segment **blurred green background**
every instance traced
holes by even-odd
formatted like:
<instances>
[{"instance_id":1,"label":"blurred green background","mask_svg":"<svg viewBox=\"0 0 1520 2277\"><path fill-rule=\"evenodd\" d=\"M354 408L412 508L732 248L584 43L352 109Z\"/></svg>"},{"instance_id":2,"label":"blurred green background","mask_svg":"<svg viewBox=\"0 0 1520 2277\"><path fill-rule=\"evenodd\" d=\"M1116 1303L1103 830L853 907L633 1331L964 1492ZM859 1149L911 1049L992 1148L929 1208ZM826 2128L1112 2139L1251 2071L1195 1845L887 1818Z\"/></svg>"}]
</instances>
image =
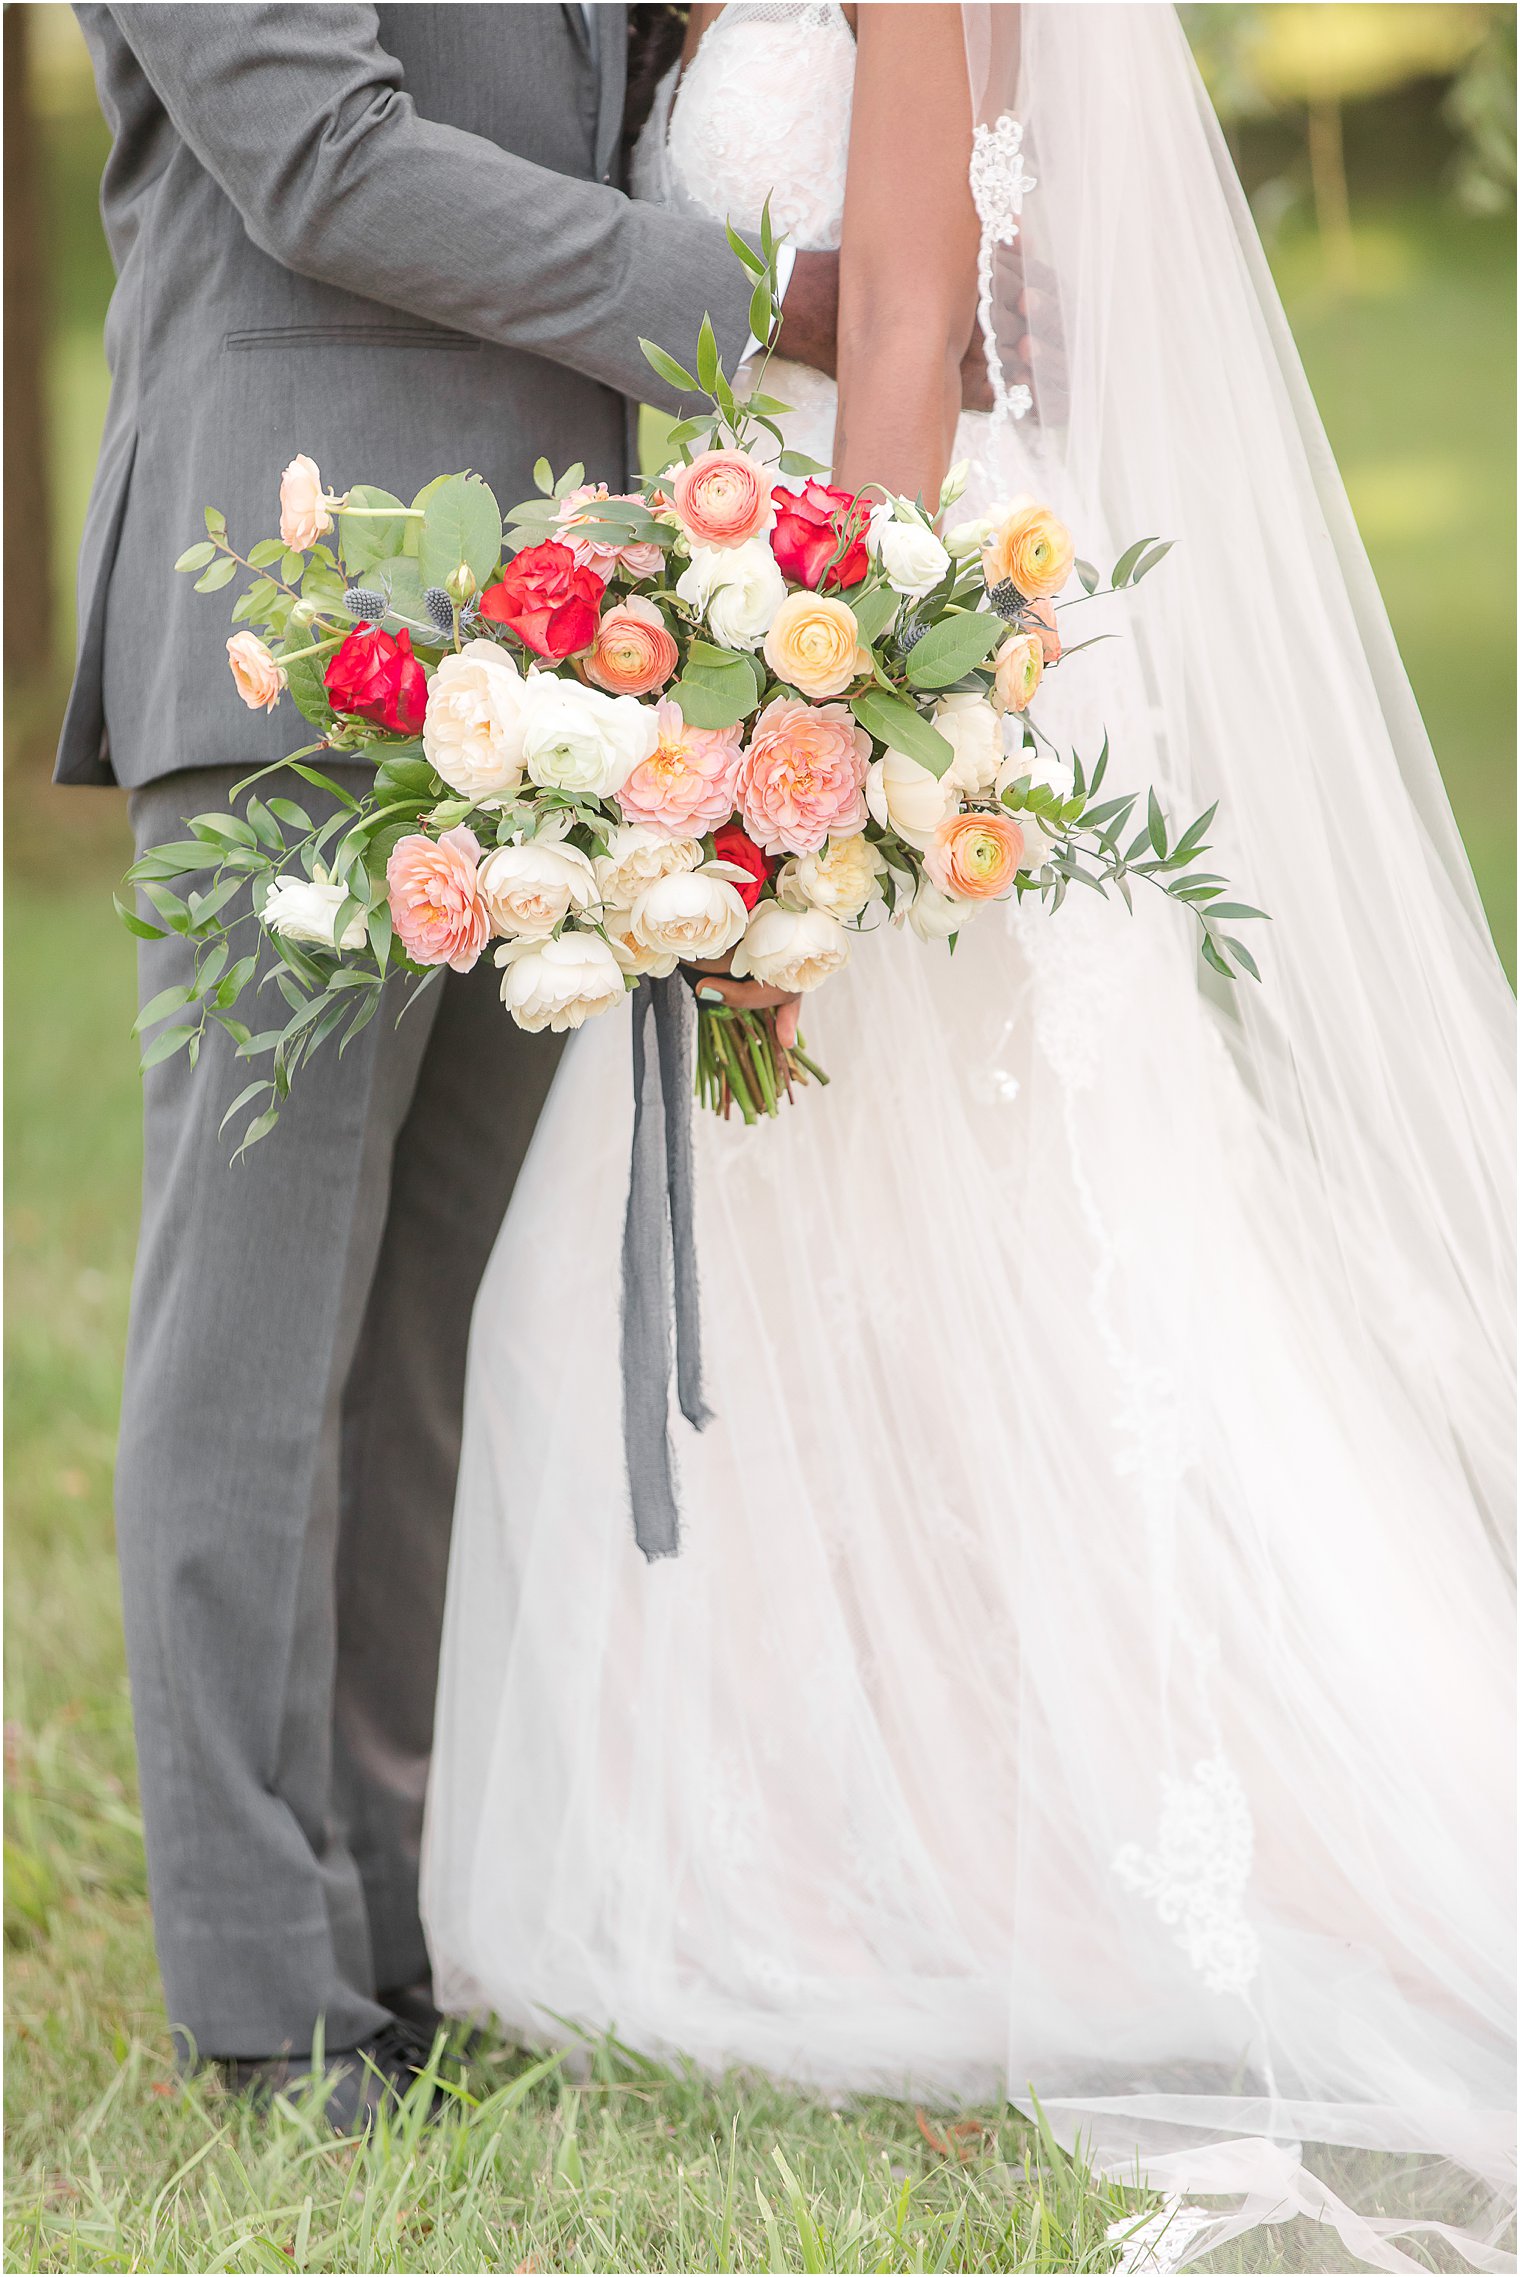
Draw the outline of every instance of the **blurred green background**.
<instances>
[{"instance_id":1,"label":"blurred green background","mask_svg":"<svg viewBox=\"0 0 1520 2277\"><path fill-rule=\"evenodd\" d=\"M149 1940L111 1542L110 1474L136 1208L137 1128L132 947L112 915L110 891L128 854L123 803L114 792L51 791L47 779L73 639L72 570L107 389L100 330L112 279L95 206L107 141L76 25L62 5L5 9L6 383L5 594L7 874L8 1630L6 1935L11 1948L9 2095L26 2263L70 2223L78 2116L137 2043L161 2070L162 2024ZM1501 952L1514 970L1514 9L1463 5L1235 5L1219 1L1182 12L1229 134L1452 796ZM105 2166L127 2096L91 2141ZM97 2258L48 2266L132 2266L103 2240Z\"/></svg>"}]
</instances>

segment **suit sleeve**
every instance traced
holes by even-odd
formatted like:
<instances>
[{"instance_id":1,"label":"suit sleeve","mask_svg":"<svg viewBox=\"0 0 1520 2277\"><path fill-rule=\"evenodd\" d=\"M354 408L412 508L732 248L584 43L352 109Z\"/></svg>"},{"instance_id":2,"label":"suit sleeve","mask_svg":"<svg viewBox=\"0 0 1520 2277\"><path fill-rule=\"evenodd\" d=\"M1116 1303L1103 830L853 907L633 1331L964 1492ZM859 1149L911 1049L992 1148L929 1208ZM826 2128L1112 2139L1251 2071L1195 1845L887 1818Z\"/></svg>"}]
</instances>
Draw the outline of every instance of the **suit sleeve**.
<instances>
[{"instance_id":1,"label":"suit sleeve","mask_svg":"<svg viewBox=\"0 0 1520 2277\"><path fill-rule=\"evenodd\" d=\"M631 200L614 188L557 174L505 151L489 140L418 114L398 61L381 46L373 6L242 4L121 5L112 10L117 27L185 143L235 206L253 243L293 271L401 309L417 317L558 362L635 399L674 402L642 357L640 334L689 359L703 312L710 312L727 369L736 368L747 336L748 286L717 225Z\"/></svg>"}]
</instances>

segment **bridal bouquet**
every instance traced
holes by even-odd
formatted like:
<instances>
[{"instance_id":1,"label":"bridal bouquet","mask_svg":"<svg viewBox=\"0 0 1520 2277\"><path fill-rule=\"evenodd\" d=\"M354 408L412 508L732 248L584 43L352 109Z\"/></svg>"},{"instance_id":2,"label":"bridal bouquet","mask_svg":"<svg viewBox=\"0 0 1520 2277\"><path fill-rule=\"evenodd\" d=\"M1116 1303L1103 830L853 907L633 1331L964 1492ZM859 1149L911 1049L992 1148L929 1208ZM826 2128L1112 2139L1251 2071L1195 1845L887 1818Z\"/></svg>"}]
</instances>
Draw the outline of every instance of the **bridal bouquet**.
<instances>
[{"instance_id":1,"label":"bridal bouquet","mask_svg":"<svg viewBox=\"0 0 1520 2277\"><path fill-rule=\"evenodd\" d=\"M236 552L220 512L175 565L209 593L247 572L226 651L237 695L266 712L287 698L320 738L236 788L232 810L195 816L186 839L150 850L128 872L160 922L116 904L135 933L195 940L196 977L145 1006L146 1066L198 1043L216 1019L248 1060L271 1060L228 1111L252 1110L242 1145L266 1135L302 1061L337 1032L344 1044L375 1014L387 976L399 969L427 982L493 955L507 1012L524 1028L568 1030L616 1005L643 978L708 964L789 992L816 990L886 921L948 948L991 902L1035 894L1053 911L1074 883L1124 896L1139 876L1193 909L1205 960L1226 979L1257 968L1227 922L1257 916L1200 866L1213 808L1175 834L1152 792L1135 832L1136 795L1101 799L1108 745L1089 770L1043 737L1030 711L1044 674L1061 663L1068 582L1091 596L1101 583L1053 512L1030 498L939 532L965 481L956 467L935 501L838 490L814 462L781 447L780 404L758 390L737 399L704 321L692 372L650 342L644 352L665 381L708 407L671 430L672 466L625 496L539 461L536 496L503 516L487 484L465 472L433 480L410 503L365 482L334 493L305 454L281 476L279 533ZM771 1013L698 999L697 1092L709 1106L753 1120L822 1072ZM763 341L780 325L769 218L759 253L729 234L753 281L752 324ZM283 769L323 792L337 812L317 823L294 798L257 795L260 780ZM1145 539L1115 562L1108 588L1134 586L1169 549ZM374 763L363 796L309 763L323 751ZM241 1013L254 980L283 1004L282 1023L255 1033Z\"/></svg>"}]
</instances>

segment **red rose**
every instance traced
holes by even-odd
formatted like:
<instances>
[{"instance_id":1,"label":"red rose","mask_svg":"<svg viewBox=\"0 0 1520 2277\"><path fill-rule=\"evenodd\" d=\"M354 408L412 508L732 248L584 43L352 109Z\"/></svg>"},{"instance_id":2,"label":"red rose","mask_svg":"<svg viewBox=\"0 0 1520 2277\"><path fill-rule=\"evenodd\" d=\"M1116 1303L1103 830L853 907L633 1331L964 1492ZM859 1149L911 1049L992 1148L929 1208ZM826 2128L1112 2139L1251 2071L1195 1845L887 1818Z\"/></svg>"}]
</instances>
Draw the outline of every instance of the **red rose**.
<instances>
[{"instance_id":1,"label":"red rose","mask_svg":"<svg viewBox=\"0 0 1520 2277\"><path fill-rule=\"evenodd\" d=\"M413 655L409 631L404 627L396 638L378 627L366 626L347 636L328 663L323 680L334 712L356 716L393 732L414 737L422 729L427 699L426 675L422 663Z\"/></svg>"},{"instance_id":2,"label":"red rose","mask_svg":"<svg viewBox=\"0 0 1520 2277\"><path fill-rule=\"evenodd\" d=\"M753 909L776 866L738 823L728 823L713 834L715 858L747 871L747 881L730 880L748 911Z\"/></svg>"},{"instance_id":3,"label":"red rose","mask_svg":"<svg viewBox=\"0 0 1520 2277\"><path fill-rule=\"evenodd\" d=\"M499 582L482 593L478 606L481 615L506 626L534 652L554 662L591 646L596 637L606 581L591 569L578 566L572 549L552 540L519 552L508 566Z\"/></svg>"},{"instance_id":4,"label":"red rose","mask_svg":"<svg viewBox=\"0 0 1520 2277\"><path fill-rule=\"evenodd\" d=\"M778 511L771 535L772 550L783 573L796 582L816 590L823 583L833 588L857 585L866 577L869 564L864 538L869 508L852 494L810 479L799 494L778 487L773 494ZM841 559L830 569L842 537L848 532L850 541Z\"/></svg>"}]
</instances>

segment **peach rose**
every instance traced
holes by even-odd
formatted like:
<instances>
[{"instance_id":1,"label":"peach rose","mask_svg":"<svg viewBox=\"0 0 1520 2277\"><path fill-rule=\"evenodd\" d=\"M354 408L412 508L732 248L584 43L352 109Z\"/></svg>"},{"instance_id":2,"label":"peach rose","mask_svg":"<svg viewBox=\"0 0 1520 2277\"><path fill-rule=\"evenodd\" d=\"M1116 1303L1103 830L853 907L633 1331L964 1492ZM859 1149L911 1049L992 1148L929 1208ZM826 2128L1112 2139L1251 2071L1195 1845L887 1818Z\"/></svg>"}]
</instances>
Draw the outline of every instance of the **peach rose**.
<instances>
[{"instance_id":1,"label":"peach rose","mask_svg":"<svg viewBox=\"0 0 1520 2277\"><path fill-rule=\"evenodd\" d=\"M274 708L287 682L287 675L264 642L250 631L243 631L229 638L226 644L229 663L239 695L250 709L262 709L267 713Z\"/></svg>"},{"instance_id":2,"label":"peach rose","mask_svg":"<svg viewBox=\"0 0 1520 2277\"><path fill-rule=\"evenodd\" d=\"M668 838L700 838L727 821L734 810L736 778L742 757L742 726L705 731L687 725L677 703L666 699L655 708L659 739L653 755L636 767L615 795L626 818Z\"/></svg>"},{"instance_id":3,"label":"peach rose","mask_svg":"<svg viewBox=\"0 0 1520 2277\"><path fill-rule=\"evenodd\" d=\"M320 470L307 454L298 454L283 472L280 484L280 537L286 547L295 551L307 551L334 526L327 508Z\"/></svg>"},{"instance_id":4,"label":"peach rose","mask_svg":"<svg viewBox=\"0 0 1520 2277\"><path fill-rule=\"evenodd\" d=\"M1001 897L1012 889L1017 871L1024 865L1025 848L1023 834L1017 822L1005 814L973 810L949 817L939 828L925 858L925 868L932 883L944 894L956 900L986 900Z\"/></svg>"},{"instance_id":5,"label":"peach rose","mask_svg":"<svg viewBox=\"0 0 1520 2277\"><path fill-rule=\"evenodd\" d=\"M1056 613L1052 600L1042 598L1032 602L1025 615L1033 621L1033 629L1041 645L1043 663L1046 668L1060 661L1063 651L1056 620Z\"/></svg>"},{"instance_id":6,"label":"peach rose","mask_svg":"<svg viewBox=\"0 0 1520 2277\"><path fill-rule=\"evenodd\" d=\"M991 693L994 707L1001 712L1023 712L1039 687L1043 671L1042 643L1037 633L1017 633L1009 637L997 651L994 683Z\"/></svg>"},{"instance_id":7,"label":"peach rose","mask_svg":"<svg viewBox=\"0 0 1520 2277\"><path fill-rule=\"evenodd\" d=\"M643 505L645 501L637 494L610 494L605 483L583 485L567 494L560 504L556 527L562 541L570 547L578 566L591 568L606 581L619 566L632 578L641 579L655 575L663 566L665 549L651 542L617 546L599 539L576 536L576 521L583 507L599 505L602 501Z\"/></svg>"},{"instance_id":8,"label":"peach rose","mask_svg":"<svg viewBox=\"0 0 1520 2277\"><path fill-rule=\"evenodd\" d=\"M842 704L818 706L779 696L760 713L739 769L736 790L746 829L766 854L812 852L830 836L845 837L862 829L867 818L864 788L871 741Z\"/></svg>"},{"instance_id":9,"label":"peach rose","mask_svg":"<svg viewBox=\"0 0 1520 2277\"><path fill-rule=\"evenodd\" d=\"M676 471L673 483L673 501L681 525L694 544L723 548L740 545L772 527L774 516L770 470L743 452L709 449Z\"/></svg>"},{"instance_id":10,"label":"peach rose","mask_svg":"<svg viewBox=\"0 0 1520 2277\"><path fill-rule=\"evenodd\" d=\"M1065 585L1073 565L1074 547L1069 531L1049 509L1029 500L1018 500L993 534L982 555L983 572L989 590L1009 581L1026 600L1053 597Z\"/></svg>"},{"instance_id":11,"label":"peach rose","mask_svg":"<svg viewBox=\"0 0 1520 2277\"><path fill-rule=\"evenodd\" d=\"M678 664L678 648L658 609L641 595L631 594L603 613L586 667L587 677L598 686L614 694L641 696L666 685Z\"/></svg>"},{"instance_id":12,"label":"peach rose","mask_svg":"<svg viewBox=\"0 0 1520 2277\"><path fill-rule=\"evenodd\" d=\"M790 594L776 612L764 641L763 656L778 678L810 697L820 700L842 695L852 681L870 670L870 654L860 645L857 621L849 605L837 596L807 591Z\"/></svg>"},{"instance_id":13,"label":"peach rose","mask_svg":"<svg viewBox=\"0 0 1520 2277\"><path fill-rule=\"evenodd\" d=\"M399 840L387 864L388 901L397 937L412 960L423 965L447 964L458 973L474 967L490 934L490 918L478 886L479 843L470 829L460 826L435 840L418 833Z\"/></svg>"}]
</instances>

